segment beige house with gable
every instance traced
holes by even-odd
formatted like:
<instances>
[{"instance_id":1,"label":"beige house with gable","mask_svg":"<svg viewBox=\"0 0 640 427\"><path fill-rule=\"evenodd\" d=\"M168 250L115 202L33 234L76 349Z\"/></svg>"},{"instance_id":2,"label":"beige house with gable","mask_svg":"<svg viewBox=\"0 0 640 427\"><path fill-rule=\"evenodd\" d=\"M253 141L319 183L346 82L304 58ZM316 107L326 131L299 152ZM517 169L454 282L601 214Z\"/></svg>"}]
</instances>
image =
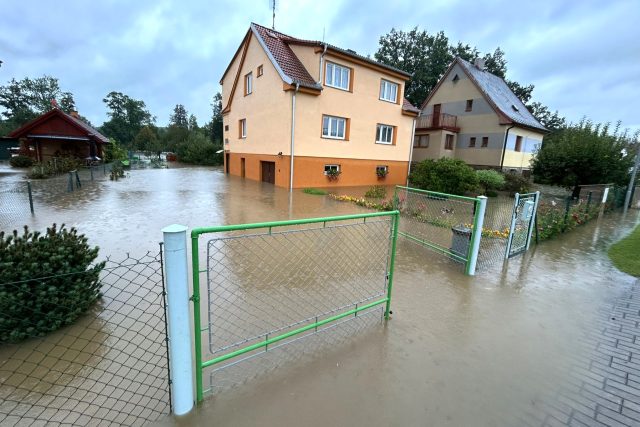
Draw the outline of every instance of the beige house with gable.
<instances>
[{"instance_id":1,"label":"beige house with gable","mask_svg":"<svg viewBox=\"0 0 640 427\"><path fill-rule=\"evenodd\" d=\"M529 174L530 162L536 149L540 146L547 130L535 118L501 78L486 71L482 59L473 64L457 57L452 63L422 106L420 115L416 120L416 125L412 162L419 162L427 158L436 159L443 157L450 157L462 160L477 168L491 168L506 171L515 171Z\"/></svg>"},{"instance_id":2,"label":"beige house with gable","mask_svg":"<svg viewBox=\"0 0 640 427\"><path fill-rule=\"evenodd\" d=\"M301 40L256 24L252 24L221 79L224 135L224 165L226 173L249 179L268 182L288 188L369 185L379 183L388 185L405 183L412 149L413 121L420 111L403 98L404 86L410 75L402 71L346 50L319 41Z\"/></svg>"}]
</instances>

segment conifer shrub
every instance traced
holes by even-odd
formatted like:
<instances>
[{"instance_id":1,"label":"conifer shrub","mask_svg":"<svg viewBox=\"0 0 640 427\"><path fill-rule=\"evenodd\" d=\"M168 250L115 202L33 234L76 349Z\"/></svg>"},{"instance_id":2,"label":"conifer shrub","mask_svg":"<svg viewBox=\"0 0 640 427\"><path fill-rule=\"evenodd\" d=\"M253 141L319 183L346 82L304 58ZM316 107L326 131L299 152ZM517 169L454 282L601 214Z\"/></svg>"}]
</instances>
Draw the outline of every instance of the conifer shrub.
<instances>
[{"instance_id":1,"label":"conifer shrub","mask_svg":"<svg viewBox=\"0 0 640 427\"><path fill-rule=\"evenodd\" d=\"M91 248L83 234L79 234L75 228L68 229L63 225L59 228L54 224L43 233L29 231L26 225L22 234L15 230L11 233L0 232L0 342L16 342L32 337L42 336L72 323L92 306L100 296L100 273L105 266L104 262L93 264L99 252L97 247Z\"/></svg>"}]
</instances>

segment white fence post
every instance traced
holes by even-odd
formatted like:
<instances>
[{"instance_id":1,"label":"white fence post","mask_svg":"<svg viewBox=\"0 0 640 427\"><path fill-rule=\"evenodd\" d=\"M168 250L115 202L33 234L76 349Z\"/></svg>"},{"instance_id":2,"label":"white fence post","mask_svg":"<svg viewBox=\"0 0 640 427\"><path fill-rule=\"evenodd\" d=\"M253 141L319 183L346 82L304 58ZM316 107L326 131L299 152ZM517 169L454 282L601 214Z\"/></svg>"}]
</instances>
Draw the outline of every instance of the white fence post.
<instances>
[{"instance_id":1,"label":"white fence post","mask_svg":"<svg viewBox=\"0 0 640 427\"><path fill-rule=\"evenodd\" d=\"M171 382L171 391L173 410L176 415L182 415L188 413L194 405L193 379L194 381L192 353L190 320L188 274L187 227L175 224L162 228L165 253L165 257L167 292L168 328Z\"/></svg>"},{"instance_id":2,"label":"white fence post","mask_svg":"<svg viewBox=\"0 0 640 427\"><path fill-rule=\"evenodd\" d=\"M486 208L487 200L487 196L479 196L478 199L479 202L476 206L477 210L473 227L471 246L471 254L468 262L467 275L475 275L476 268L479 251L482 232Z\"/></svg>"}]
</instances>

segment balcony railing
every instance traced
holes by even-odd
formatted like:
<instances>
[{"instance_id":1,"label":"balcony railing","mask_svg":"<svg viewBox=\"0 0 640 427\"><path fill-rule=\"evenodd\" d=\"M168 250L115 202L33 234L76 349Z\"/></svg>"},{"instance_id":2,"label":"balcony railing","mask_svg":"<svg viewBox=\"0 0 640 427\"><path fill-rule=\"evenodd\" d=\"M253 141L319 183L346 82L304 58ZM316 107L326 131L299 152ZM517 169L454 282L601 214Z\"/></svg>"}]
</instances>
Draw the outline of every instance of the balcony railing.
<instances>
[{"instance_id":1,"label":"balcony railing","mask_svg":"<svg viewBox=\"0 0 640 427\"><path fill-rule=\"evenodd\" d=\"M457 132L461 129L457 125L457 116L444 113L438 114L432 114L420 116L416 119L416 129L444 129Z\"/></svg>"}]
</instances>

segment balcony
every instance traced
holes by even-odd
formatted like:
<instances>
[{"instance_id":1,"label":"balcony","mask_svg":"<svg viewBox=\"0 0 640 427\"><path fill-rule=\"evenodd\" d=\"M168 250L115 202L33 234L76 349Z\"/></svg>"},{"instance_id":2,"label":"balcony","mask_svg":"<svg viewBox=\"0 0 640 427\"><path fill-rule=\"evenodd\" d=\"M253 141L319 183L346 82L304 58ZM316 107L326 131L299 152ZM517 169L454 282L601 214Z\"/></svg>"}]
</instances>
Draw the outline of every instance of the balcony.
<instances>
[{"instance_id":1,"label":"balcony","mask_svg":"<svg viewBox=\"0 0 640 427\"><path fill-rule=\"evenodd\" d=\"M432 114L420 116L416 119L416 130L438 130L442 129L458 133L460 129L457 125L457 116L444 113L439 114Z\"/></svg>"}]
</instances>

